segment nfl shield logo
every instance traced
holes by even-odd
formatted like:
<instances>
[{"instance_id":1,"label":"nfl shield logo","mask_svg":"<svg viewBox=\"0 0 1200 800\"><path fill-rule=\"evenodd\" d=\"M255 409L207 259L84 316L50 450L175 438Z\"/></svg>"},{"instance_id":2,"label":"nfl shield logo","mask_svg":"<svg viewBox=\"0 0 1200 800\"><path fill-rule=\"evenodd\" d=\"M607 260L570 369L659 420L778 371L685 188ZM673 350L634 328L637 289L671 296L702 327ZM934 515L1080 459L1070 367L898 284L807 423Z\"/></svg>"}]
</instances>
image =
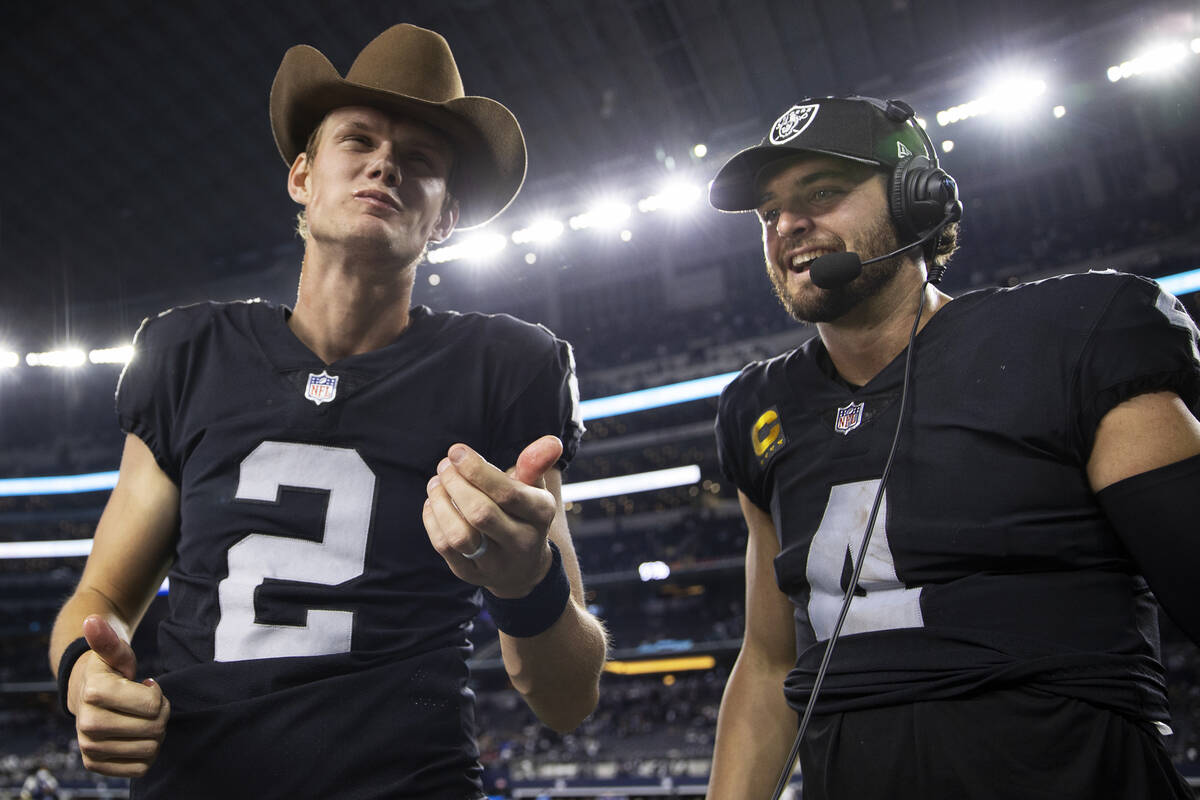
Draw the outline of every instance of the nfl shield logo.
<instances>
[{"instance_id":1,"label":"nfl shield logo","mask_svg":"<svg viewBox=\"0 0 1200 800\"><path fill-rule=\"evenodd\" d=\"M309 374L304 397L318 405L332 401L336 396L338 377L329 375L325 370L318 374Z\"/></svg>"},{"instance_id":2,"label":"nfl shield logo","mask_svg":"<svg viewBox=\"0 0 1200 800\"><path fill-rule=\"evenodd\" d=\"M769 135L770 144L779 145L785 143L798 136L810 125L815 118L819 109L819 104L796 105L792 107L775 121Z\"/></svg>"},{"instance_id":3,"label":"nfl shield logo","mask_svg":"<svg viewBox=\"0 0 1200 800\"><path fill-rule=\"evenodd\" d=\"M855 403L851 402L847 406L837 409L837 414L835 422L835 431L844 435L846 435L860 425L862 421L864 406L864 402Z\"/></svg>"}]
</instances>

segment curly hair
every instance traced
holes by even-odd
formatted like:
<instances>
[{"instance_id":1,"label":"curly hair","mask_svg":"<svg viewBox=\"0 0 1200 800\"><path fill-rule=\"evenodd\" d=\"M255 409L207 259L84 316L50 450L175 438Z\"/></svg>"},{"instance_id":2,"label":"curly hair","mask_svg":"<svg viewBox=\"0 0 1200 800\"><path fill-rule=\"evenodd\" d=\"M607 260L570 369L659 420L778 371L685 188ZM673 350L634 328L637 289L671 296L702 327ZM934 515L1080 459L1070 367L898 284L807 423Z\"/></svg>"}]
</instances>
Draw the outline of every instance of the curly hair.
<instances>
[{"instance_id":1,"label":"curly hair","mask_svg":"<svg viewBox=\"0 0 1200 800\"><path fill-rule=\"evenodd\" d=\"M953 254L957 251L959 245L960 223L956 221L948 225L927 245L925 250L926 258L937 268L944 272Z\"/></svg>"}]
</instances>

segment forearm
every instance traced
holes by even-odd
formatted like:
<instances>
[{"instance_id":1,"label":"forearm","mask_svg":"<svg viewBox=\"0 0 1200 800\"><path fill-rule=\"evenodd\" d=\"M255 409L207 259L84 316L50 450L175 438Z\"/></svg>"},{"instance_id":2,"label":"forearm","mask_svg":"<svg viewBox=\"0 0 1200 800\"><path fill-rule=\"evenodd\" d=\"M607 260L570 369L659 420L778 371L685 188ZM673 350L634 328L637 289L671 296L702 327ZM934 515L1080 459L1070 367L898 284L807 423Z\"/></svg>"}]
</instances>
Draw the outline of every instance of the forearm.
<instances>
[{"instance_id":1,"label":"forearm","mask_svg":"<svg viewBox=\"0 0 1200 800\"><path fill-rule=\"evenodd\" d=\"M735 800L770 797L791 747L798 727L798 715L787 705L783 693L783 682L788 669L758 663L743 650L731 673L720 707L708 795L712 800Z\"/></svg>"},{"instance_id":2,"label":"forearm","mask_svg":"<svg viewBox=\"0 0 1200 800\"><path fill-rule=\"evenodd\" d=\"M600 622L573 599L568 602L561 616L549 629L533 637L514 637L500 632L501 651L506 670L514 686L543 723L561 733L573 730L594 710L598 701L599 680L606 655L606 634Z\"/></svg>"}]
</instances>

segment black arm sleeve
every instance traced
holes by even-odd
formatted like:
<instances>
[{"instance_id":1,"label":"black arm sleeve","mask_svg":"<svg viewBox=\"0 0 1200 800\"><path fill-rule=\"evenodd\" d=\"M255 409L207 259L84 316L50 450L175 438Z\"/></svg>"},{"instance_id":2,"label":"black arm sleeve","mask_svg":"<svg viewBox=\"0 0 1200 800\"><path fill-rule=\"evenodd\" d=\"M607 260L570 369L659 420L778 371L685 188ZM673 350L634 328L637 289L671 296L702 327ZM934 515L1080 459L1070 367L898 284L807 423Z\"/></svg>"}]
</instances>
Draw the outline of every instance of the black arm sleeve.
<instances>
[{"instance_id":1,"label":"black arm sleeve","mask_svg":"<svg viewBox=\"0 0 1200 800\"><path fill-rule=\"evenodd\" d=\"M1200 645L1200 582L1196 575L1200 560L1200 455L1116 482L1096 494L1098 502L1169 617L1194 642Z\"/></svg>"}]
</instances>

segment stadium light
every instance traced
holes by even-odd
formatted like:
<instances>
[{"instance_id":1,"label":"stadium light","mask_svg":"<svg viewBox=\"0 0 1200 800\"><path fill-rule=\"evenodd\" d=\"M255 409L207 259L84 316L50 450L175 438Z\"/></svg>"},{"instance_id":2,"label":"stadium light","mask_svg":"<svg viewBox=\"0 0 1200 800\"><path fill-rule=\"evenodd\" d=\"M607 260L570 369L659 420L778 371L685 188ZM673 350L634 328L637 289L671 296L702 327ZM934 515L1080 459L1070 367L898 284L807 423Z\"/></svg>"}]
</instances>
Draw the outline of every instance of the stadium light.
<instances>
[{"instance_id":1,"label":"stadium light","mask_svg":"<svg viewBox=\"0 0 1200 800\"><path fill-rule=\"evenodd\" d=\"M679 403L718 396L724 387L737 376L739 372L726 372L718 375L583 401L580 405L583 420L597 419L646 410Z\"/></svg>"},{"instance_id":2,"label":"stadium light","mask_svg":"<svg viewBox=\"0 0 1200 800\"><path fill-rule=\"evenodd\" d=\"M666 580L670 575L670 568L665 562L659 561L653 561L649 562L642 562L638 567L638 571L641 581L646 582L658 580Z\"/></svg>"},{"instance_id":3,"label":"stadium light","mask_svg":"<svg viewBox=\"0 0 1200 800\"><path fill-rule=\"evenodd\" d=\"M133 349L131 345L113 348L99 349L91 350L88 355L88 360L93 364L126 364L131 360L133 353Z\"/></svg>"},{"instance_id":4,"label":"stadium light","mask_svg":"<svg viewBox=\"0 0 1200 800\"><path fill-rule=\"evenodd\" d=\"M680 182L674 182L665 186L657 193L649 196L638 201L637 207L640 212L647 213L664 209L670 211L685 211L696 205L703 195L701 187L695 184Z\"/></svg>"},{"instance_id":5,"label":"stadium light","mask_svg":"<svg viewBox=\"0 0 1200 800\"><path fill-rule=\"evenodd\" d=\"M1154 45L1131 59L1109 67L1106 72L1108 80L1113 83L1136 76L1165 72L1178 66L1187 56L1188 47L1181 42ZM1198 52L1195 42L1200 40L1193 40L1191 47L1193 52Z\"/></svg>"},{"instance_id":6,"label":"stadium light","mask_svg":"<svg viewBox=\"0 0 1200 800\"><path fill-rule=\"evenodd\" d=\"M941 144L941 148L944 153L949 153L953 151L956 143L952 140L944 140Z\"/></svg>"},{"instance_id":7,"label":"stadium light","mask_svg":"<svg viewBox=\"0 0 1200 800\"><path fill-rule=\"evenodd\" d=\"M82 493L88 492L110 490L116 485L118 471L101 472L73 475L0 479L0 497L21 496L33 496Z\"/></svg>"},{"instance_id":8,"label":"stadium light","mask_svg":"<svg viewBox=\"0 0 1200 800\"><path fill-rule=\"evenodd\" d=\"M1052 110L1053 115L1056 119L1060 119L1064 117L1067 113L1067 109L1062 105L1056 105Z\"/></svg>"},{"instance_id":9,"label":"stadium light","mask_svg":"<svg viewBox=\"0 0 1200 800\"><path fill-rule=\"evenodd\" d=\"M93 541L91 538L70 540L0 542L0 559L39 558L55 558L87 556L91 552Z\"/></svg>"},{"instance_id":10,"label":"stadium light","mask_svg":"<svg viewBox=\"0 0 1200 800\"><path fill-rule=\"evenodd\" d=\"M457 260L482 260L490 257L504 249L507 245L507 239L504 235L479 233L461 242L430 251L426 257L431 264L439 264Z\"/></svg>"},{"instance_id":11,"label":"stadium light","mask_svg":"<svg viewBox=\"0 0 1200 800\"><path fill-rule=\"evenodd\" d=\"M17 352L0 349L0 369L5 368L14 368L18 366L20 362L20 357Z\"/></svg>"},{"instance_id":12,"label":"stadium light","mask_svg":"<svg viewBox=\"0 0 1200 800\"><path fill-rule=\"evenodd\" d=\"M595 206L586 212L569 218L568 223L572 230L579 230L596 227L615 227L628 218L632 212L629 205L616 201L605 201Z\"/></svg>"},{"instance_id":13,"label":"stadium light","mask_svg":"<svg viewBox=\"0 0 1200 800\"><path fill-rule=\"evenodd\" d=\"M514 244L523 244L535 242L547 242L558 238L563 233L564 227L563 222L553 219L542 219L534 222L528 227L516 230L511 235L511 239Z\"/></svg>"},{"instance_id":14,"label":"stadium light","mask_svg":"<svg viewBox=\"0 0 1200 800\"><path fill-rule=\"evenodd\" d=\"M701 475L700 467L694 464L685 466L602 479L564 484L562 488L562 498L564 502L571 502L650 491L688 485L699 482Z\"/></svg>"},{"instance_id":15,"label":"stadium light","mask_svg":"<svg viewBox=\"0 0 1200 800\"><path fill-rule=\"evenodd\" d=\"M28 353L25 358L27 365L32 366L63 368L71 368L83 365L87 360L87 356L82 349L71 349Z\"/></svg>"},{"instance_id":16,"label":"stadium light","mask_svg":"<svg viewBox=\"0 0 1200 800\"><path fill-rule=\"evenodd\" d=\"M1200 268L1189 271L1166 276L1156 279L1162 289L1177 296L1200 290Z\"/></svg>"},{"instance_id":17,"label":"stadium light","mask_svg":"<svg viewBox=\"0 0 1200 800\"><path fill-rule=\"evenodd\" d=\"M606 662L603 668L606 672L623 675L639 675L713 669L716 663L715 658L709 654L701 656L683 656L674 658L652 659L641 661L623 661L615 660Z\"/></svg>"},{"instance_id":18,"label":"stadium light","mask_svg":"<svg viewBox=\"0 0 1200 800\"><path fill-rule=\"evenodd\" d=\"M1034 77L1006 78L991 85L983 95L968 102L939 111L936 116L938 124L943 127L974 117L996 113L1001 113L1010 117L1026 112L1037 98L1041 97L1047 90L1047 83L1040 78Z\"/></svg>"},{"instance_id":19,"label":"stadium light","mask_svg":"<svg viewBox=\"0 0 1200 800\"><path fill-rule=\"evenodd\" d=\"M703 143L698 143L692 148L692 152L695 157L702 160L708 153L708 147Z\"/></svg>"}]
</instances>

